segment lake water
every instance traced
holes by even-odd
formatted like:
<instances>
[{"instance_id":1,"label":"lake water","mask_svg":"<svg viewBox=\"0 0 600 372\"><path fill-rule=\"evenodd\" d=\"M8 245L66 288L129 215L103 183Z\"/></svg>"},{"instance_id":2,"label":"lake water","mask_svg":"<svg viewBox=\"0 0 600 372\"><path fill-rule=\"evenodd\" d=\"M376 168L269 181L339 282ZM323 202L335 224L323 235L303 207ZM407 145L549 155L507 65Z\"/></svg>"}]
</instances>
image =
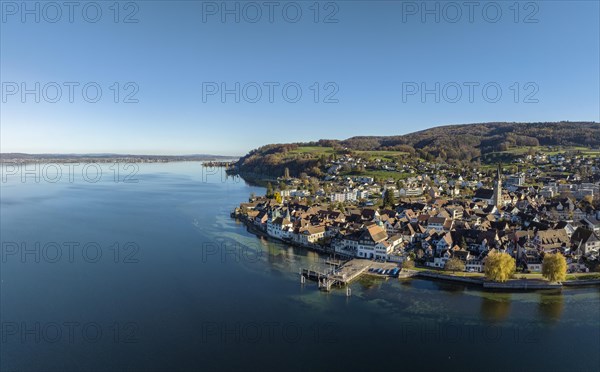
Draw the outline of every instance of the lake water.
<instances>
[{"instance_id":1,"label":"lake water","mask_svg":"<svg viewBox=\"0 0 600 372\"><path fill-rule=\"evenodd\" d=\"M54 169L31 168L28 175L22 169L2 168L0 224L2 245L0 273L0 315L2 326L0 370L228 370L460 370L600 370L600 292L599 288L568 289L560 293L489 293L462 286L421 280L363 280L352 284L352 297L346 297L344 290L322 293L312 281L301 286L298 271L301 267L322 266L324 261L315 253L256 238L229 216L230 211L252 193L261 194L264 190L218 174L206 174L199 163L142 164L131 168L103 165L101 177L93 166L83 178L80 167L71 172L63 164L60 177ZM128 182L123 178L134 171Z\"/></svg>"}]
</instances>

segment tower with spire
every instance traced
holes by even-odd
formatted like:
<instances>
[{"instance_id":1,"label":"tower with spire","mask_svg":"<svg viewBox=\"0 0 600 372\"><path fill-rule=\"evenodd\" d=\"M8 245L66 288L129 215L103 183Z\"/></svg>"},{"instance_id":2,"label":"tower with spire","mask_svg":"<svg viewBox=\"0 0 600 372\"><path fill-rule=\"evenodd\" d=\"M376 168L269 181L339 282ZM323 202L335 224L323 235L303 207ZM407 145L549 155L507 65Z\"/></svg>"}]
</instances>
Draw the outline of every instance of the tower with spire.
<instances>
[{"instance_id":1,"label":"tower with spire","mask_svg":"<svg viewBox=\"0 0 600 372\"><path fill-rule=\"evenodd\" d=\"M494 183L493 198L493 202L496 207L499 208L503 205L502 190L501 170L501 166L499 162L498 164L496 177Z\"/></svg>"}]
</instances>

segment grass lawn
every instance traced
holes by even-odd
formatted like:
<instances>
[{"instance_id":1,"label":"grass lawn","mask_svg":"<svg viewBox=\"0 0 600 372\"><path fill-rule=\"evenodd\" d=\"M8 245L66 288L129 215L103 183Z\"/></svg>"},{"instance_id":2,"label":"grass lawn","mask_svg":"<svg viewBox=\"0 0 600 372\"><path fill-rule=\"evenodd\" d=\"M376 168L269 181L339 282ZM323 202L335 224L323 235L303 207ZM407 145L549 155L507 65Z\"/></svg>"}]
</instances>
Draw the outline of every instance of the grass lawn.
<instances>
[{"instance_id":1,"label":"grass lawn","mask_svg":"<svg viewBox=\"0 0 600 372\"><path fill-rule=\"evenodd\" d=\"M355 150L357 151L352 151L362 158L371 161L378 159L385 161L394 161L401 157L408 155L410 155L406 152L394 151L361 151Z\"/></svg>"},{"instance_id":2,"label":"grass lawn","mask_svg":"<svg viewBox=\"0 0 600 372\"><path fill-rule=\"evenodd\" d=\"M307 154L307 153L315 155L320 155L325 154L329 155L334 153L334 149L332 147L310 146L301 146L297 148L297 149L289 151L288 154Z\"/></svg>"},{"instance_id":3,"label":"grass lawn","mask_svg":"<svg viewBox=\"0 0 600 372\"><path fill-rule=\"evenodd\" d=\"M581 280L600 279L600 273L575 273L571 274L567 274L567 280ZM541 273L521 273L517 272L512 279L526 279L531 280L535 279L540 280L545 280ZM484 273L478 273L458 272L454 273L445 271L439 271L445 274L458 276L465 277L484 277Z\"/></svg>"},{"instance_id":4,"label":"grass lawn","mask_svg":"<svg viewBox=\"0 0 600 372\"><path fill-rule=\"evenodd\" d=\"M573 274L567 274L567 280L587 280L600 279L600 273L577 273Z\"/></svg>"},{"instance_id":5,"label":"grass lawn","mask_svg":"<svg viewBox=\"0 0 600 372\"><path fill-rule=\"evenodd\" d=\"M409 154L407 152L393 151L369 151L351 150L355 155L369 161L377 159L388 162L394 161ZM310 146L301 146L296 149L287 152L287 156L292 157L296 155L302 155L309 154L318 157L322 155L332 155L338 152L332 147Z\"/></svg>"},{"instance_id":6,"label":"grass lawn","mask_svg":"<svg viewBox=\"0 0 600 372\"><path fill-rule=\"evenodd\" d=\"M351 176L349 177L357 176L361 176L379 178L387 179L392 177L394 180L405 179L412 175L409 173L395 171L375 170L366 170L361 172L356 171L346 172L340 173L341 176Z\"/></svg>"},{"instance_id":7,"label":"grass lawn","mask_svg":"<svg viewBox=\"0 0 600 372\"><path fill-rule=\"evenodd\" d=\"M420 267L414 266L416 267L408 268L408 270L421 271L435 271L431 269L433 268Z\"/></svg>"},{"instance_id":8,"label":"grass lawn","mask_svg":"<svg viewBox=\"0 0 600 372\"><path fill-rule=\"evenodd\" d=\"M431 267L413 267L415 268L411 268L411 270L420 271L427 271L434 272L440 274L447 275L451 275L461 277L483 277L484 275L483 273L471 272L458 272L447 271L443 269Z\"/></svg>"},{"instance_id":9,"label":"grass lawn","mask_svg":"<svg viewBox=\"0 0 600 372\"><path fill-rule=\"evenodd\" d=\"M492 152L484 155L486 156L501 155L507 154L512 155L523 155L528 153L530 149L534 149L536 152L540 152L545 154L551 156L567 152L574 152L581 151L582 155L593 156L600 155L600 149L591 149L587 147L575 146L569 146L565 147L557 146L547 147L549 146L538 146L534 147L519 147L511 148L506 151L498 152Z\"/></svg>"}]
</instances>

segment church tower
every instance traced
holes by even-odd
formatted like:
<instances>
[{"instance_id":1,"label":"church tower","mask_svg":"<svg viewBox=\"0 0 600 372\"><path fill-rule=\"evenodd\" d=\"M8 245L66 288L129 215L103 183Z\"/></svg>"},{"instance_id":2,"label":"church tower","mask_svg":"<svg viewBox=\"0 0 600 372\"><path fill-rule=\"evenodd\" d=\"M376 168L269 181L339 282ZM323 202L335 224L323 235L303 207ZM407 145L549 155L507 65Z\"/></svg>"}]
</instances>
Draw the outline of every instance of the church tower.
<instances>
[{"instance_id":1,"label":"church tower","mask_svg":"<svg viewBox=\"0 0 600 372\"><path fill-rule=\"evenodd\" d=\"M501 170L501 166L502 165L498 164L496 178L494 182L493 198L493 202L496 207L499 208L503 205L502 189Z\"/></svg>"}]
</instances>

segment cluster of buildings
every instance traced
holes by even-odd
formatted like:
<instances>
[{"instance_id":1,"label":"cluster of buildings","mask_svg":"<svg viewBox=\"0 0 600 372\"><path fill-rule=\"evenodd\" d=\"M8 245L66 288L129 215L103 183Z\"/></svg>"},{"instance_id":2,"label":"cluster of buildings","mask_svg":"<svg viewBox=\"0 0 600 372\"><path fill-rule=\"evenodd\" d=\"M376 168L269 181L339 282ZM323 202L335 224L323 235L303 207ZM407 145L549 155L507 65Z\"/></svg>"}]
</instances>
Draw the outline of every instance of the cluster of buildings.
<instances>
[{"instance_id":1,"label":"cluster of buildings","mask_svg":"<svg viewBox=\"0 0 600 372\"><path fill-rule=\"evenodd\" d=\"M464 262L466 271L482 272L486 256L492 250L508 253L516 260L517 267L525 271L540 272L543 254L558 252L566 256L570 271L585 271L597 266L600 253L600 211L595 208L599 185L597 164L593 163L591 182L569 183L545 176L536 177L536 186L525 182L535 171L503 175L499 166L492 178L465 179L461 176L432 172L427 175L406 177L401 186L398 182L378 182L371 177L349 177L319 181L319 187L311 193L305 191L300 198L297 189L282 191L283 200L278 201L264 197L254 198L236 208L234 214L254 230L284 241L344 257L352 257L400 262L411 259L424 266L442 268L450 258L457 258ZM395 204L380 208L385 192L392 192L396 200ZM288 184L298 184L297 180L288 180ZM334 166L328 176L339 170ZM465 193L471 187L473 192Z\"/></svg>"},{"instance_id":2,"label":"cluster of buildings","mask_svg":"<svg viewBox=\"0 0 600 372\"><path fill-rule=\"evenodd\" d=\"M334 253L346 257L354 257L384 260L402 260L401 255L404 247L402 234L393 228L388 229L381 214L378 210L369 208L350 210L345 213L338 210L328 209L326 205L317 205L309 206L304 203L276 203L271 199L259 198L248 203L242 203L236 211L236 216L240 217L253 228L261 231L274 238L330 253ZM396 215L395 211L389 210L381 212Z\"/></svg>"}]
</instances>

